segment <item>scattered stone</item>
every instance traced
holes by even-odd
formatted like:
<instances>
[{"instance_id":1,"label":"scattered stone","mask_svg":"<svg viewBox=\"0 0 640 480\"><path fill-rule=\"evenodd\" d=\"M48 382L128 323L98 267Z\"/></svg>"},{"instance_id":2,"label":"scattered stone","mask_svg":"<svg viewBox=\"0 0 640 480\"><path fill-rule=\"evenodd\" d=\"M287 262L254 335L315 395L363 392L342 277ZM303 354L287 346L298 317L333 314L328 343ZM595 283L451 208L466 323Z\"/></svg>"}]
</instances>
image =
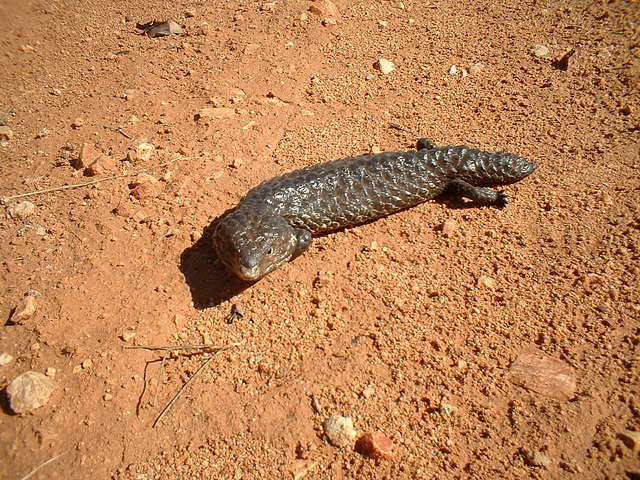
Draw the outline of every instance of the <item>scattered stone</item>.
<instances>
[{"instance_id":1,"label":"scattered stone","mask_svg":"<svg viewBox=\"0 0 640 480\"><path fill-rule=\"evenodd\" d=\"M130 194L134 197L139 200L151 199L156 197L161 193L161 188L156 179L156 183L148 182L141 183L134 187Z\"/></svg>"},{"instance_id":2,"label":"scattered stone","mask_svg":"<svg viewBox=\"0 0 640 480\"><path fill-rule=\"evenodd\" d=\"M11 408L16 414L22 414L30 412L46 404L56 387L56 382L41 373L32 371L27 371L17 377L6 386L6 391Z\"/></svg>"},{"instance_id":3,"label":"scattered stone","mask_svg":"<svg viewBox=\"0 0 640 480\"><path fill-rule=\"evenodd\" d=\"M178 331L182 331L186 330L188 324L188 320L184 315L180 314L175 314L173 320L174 323Z\"/></svg>"},{"instance_id":4,"label":"scattered stone","mask_svg":"<svg viewBox=\"0 0 640 480\"><path fill-rule=\"evenodd\" d=\"M5 352L4 352L0 354L0 366L5 366L10 363L13 359L13 356Z\"/></svg>"},{"instance_id":5,"label":"scattered stone","mask_svg":"<svg viewBox=\"0 0 640 480\"><path fill-rule=\"evenodd\" d=\"M5 125L1 125L3 126L0 126L0 146L5 147L13 137L13 132L12 130L9 126Z\"/></svg>"},{"instance_id":6,"label":"scattered stone","mask_svg":"<svg viewBox=\"0 0 640 480\"><path fill-rule=\"evenodd\" d=\"M258 44L256 44L251 43L246 45L243 51L244 55L252 55L256 53L260 50L261 46Z\"/></svg>"},{"instance_id":7,"label":"scattered stone","mask_svg":"<svg viewBox=\"0 0 640 480\"><path fill-rule=\"evenodd\" d=\"M351 418L339 416L335 415L325 420L324 425L325 434L331 444L338 447L342 447L347 445L353 441L357 435L357 431L353 427L353 423Z\"/></svg>"},{"instance_id":8,"label":"scattered stone","mask_svg":"<svg viewBox=\"0 0 640 480\"><path fill-rule=\"evenodd\" d=\"M366 74L366 80L370 81L375 80L376 76L372 74L368 74L367 76Z\"/></svg>"},{"instance_id":9,"label":"scattered stone","mask_svg":"<svg viewBox=\"0 0 640 480\"><path fill-rule=\"evenodd\" d=\"M559 59L554 62L554 66L559 69L567 71L568 70L578 69L585 66L588 58L586 52L582 49L578 47L573 47L567 52Z\"/></svg>"},{"instance_id":10,"label":"scattered stone","mask_svg":"<svg viewBox=\"0 0 640 480\"><path fill-rule=\"evenodd\" d=\"M56 377L55 376L58 370L52 367L48 367L45 372L45 375L50 378Z\"/></svg>"},{"instance_id":11,"label":"scattered stone","mask_svg":"<svg viewBox=\"0 0 640 480\"><path fill-rule=\"evenodd\" d=\"M456 65L451 65L450 69L449 70L449 74L452 75L456 75L458 73L458 69L457 69Z\"/></svg>"},{"instance_id":12,"label":"scattered stone","mask_svg":"<svg viewBox=\"0 0 640 480\"><path fill-rule=\"evenodd\" d=\"M530 53L534 56L538 58L543 58L548 56L550 52L549 48L547 46L543 45L533 45L530 50Z\"/></svg>"},{"instance_id":13,"label":"scattered stone","mask_svg":"<svg viewBox=\"0 0 640 480\"><path fill-rule=\"evenodd\" d=\"M395 66L392 62L385 59L381 58L374 63L373 67L381 72L381 73L386 74L390 73L395 70Z\"/></svg>"},{"instance_id":14,"label":"scattered stone","mask_svg":"<svg viewBox=\"0 0 640 480\"><path fill-rule=\"evenodd\" d=\"M31 202L27 201L23 201L23 202L12 204L7 207L8 215L12 218L23 220L33 214L35 210L35 205Z\"/></svg>"},{"instance_id":15,"label":"scattered stone","mask_svg":"<svg viewBox=\"0 0 640 480\"><path fill-rule=\"evenodd\" d=\"M86 370L87 369L91 368L93 365L93 363L91 359L87 359L82 362L82 368Z\"/></svg>"},{"instance_id":16,"label":"scattered stone","mask_svg":"<svg viewBox=\"0 0 640 480\"><path fill-rule=\"evenodd\" d=\"M205 107L199 111L196 115L196 120L213 119L217 119L228 118L232 116L236 113L234 108L226 107Z\"/></svg>"},{"instance_id":17,"label":"scattered stone","mask_svg":"<svg viewBox=\"0 0 640 480\"><path fill-rule=\"evenodd\" d=\"M43 127L36 135L35 137L36 139L43 138L47 136L51 133L51 130L45 127Z\"/></svg>"},{"instance_id":18,"label":"scattered stone","mask_svg":"<svg viewBox=\"0 0 640 480\"><path fill-rule=\"evenodd\" d=\"M514 383L524 388L557 400L566 401L574 399L577 385L574 369L561 360L550 357L540 351L520 354L509 368Z\"/></svg>"},{"instance_id":19,"label":"scattered stone","mask_svg":"<svg viewBox=\"0 0 640 480\"><path fill-rule=\"evenodd\" d=\"M129 331L125 331L120 336L123 341L128 342L132 341L135 337L135 332Z\"/></svg>"},{"instance_id":20,"label":"scattered stone","mask_svg":"<svg viewBox=\"0 0 640 480\"><path fill-rule=\"evenodd\" d=\"M443 223L441 231L443 236L448 238L453 236L453 235L457 229L458 225L457 221L453 219L449 218Z\"/></svg>"},{"instance_id":21,"label":"scattered stone","mask_svg":"<svg viewBox=\"0 0 640 480\"><path fill-rule=\"evenodd\" d=\"M114 171L116 168L116 164L114 160L109 156L105 155L101 155L84 170L84 174L87 176L94 176L102 174L109 171Z\"/></svg>"},{"instance_id":22,"label":"scattered stone","mask_svg":"<svg viewBox=\"0 0 640 480\"><path fill-rule=\"evenodd\" d=\"M198 231L193 231L190 235L191 240L194 242L198 242L202 237L202 233Z\"/></svg>"},{"instance_id":23,"label":"scattered stone","mask_svg":"<svg viewBox=\"0 0 640 480\"><path fill-rule=\"evenodd\" d=\"M323 18L322 23L323 26L333 26L337 25L337 21L335 18L329 17L325 17L327 18Z\"/></svg>"},{"instance_id":24,"label":"scattered stone","mask_svg":"<svg viewBox=\"0 0 640 480\"><path fill-rule=\"evenodd\" d=\"M105 401L109 401L113 400L114 397L113 394L109 393L105 393L103 397L103 398Z\"/></svg>"},{"instance_id":25,"label":"scattered stone","mask_svg":"<svg viewBox=\"0 0 640 480\"><path fill-rule=\"evenodd\" d=\"M523 452L523 457L526 464L530 466L539 467L543 467L545 468L549 466L551 462L550 462L549 458L540 452L533 450L528 450Z\"/></svg>"},{"instance_id":26,"label":"scattered stone","mask_svg":"<svg viewBox=\"0 0 640 480\"><path fill-rule=\"evenodd\" d=\"M453 415L457 411L457 407L454 406L443 401L443 402L440 403L439 408L439 412L442 417L447 417Z\"/></svg>"},{"instance_id":27,"label":"scattered stone","mask_svg":"<svg viewBox=\"0 0 640 480\"><path fill-rule=\"evenodd\" d=\"M147 24L138 24L137 27L147 34L149 38L153 38L161 36L168 36L182 33L182 29L176 22L172 21L168 21L164 22L151 22Z\"/></svg>"},{"instance_id":28,"label":"scattered stone","mask_svg":"<svg viewBox=\"0 0 640 480\"><path fill-rule=\"evenodd\" d=\"M99 151L98 152L92 144L84 143L77 158L72 161L72 166L78 170L83 169L88 167L102 155Z\"/></svg>"},{"instance_id":29,"label":"scattered stone","mask_svg":"<svg viewBox=\"0 0 640 480\"><path fill-rule=\"evenodd\" d=\"M491 289L495 289L496 287L496 281L492 278L486 275L481 275L478 279L477 283L478 287L488 288Z\"/></svg>"},{"instance_id":30,"label":"scattered stone","mask_svg":"<svg viewBox=\"0 0 640 480\"><path fill-rule=\"evenodd\" d=\"M476 64L470 64L468 68L468 71L469 75L475 75L479 73L483 68L484 70L484 66L481 62Z\"/></svg>"},{"instance_id":31,"label":"scattered stone","mask_svg":"<svg viewBox=\"0 0 640 480\"><path fill-rule=\"evenodd\" d=\"M188 9L184 11L184 16L187 18L191 18L195 16L196 15L196 11L193 9Z\"/></svg>"},{"instance_id":32,"label":"scattered stone","mask_svg":"<svg viewBox=\"0 0 640 480\"><path fill-rule=\"evenodd\" d=\"M364 399L368 399L372 397L374 395L375 391L373 387L367 387L362 391L361 395Z\"/></svg>"},{"instance_id":33,"label":"scattered stone","mask_svg":"<svg viewBox=\"0 0 640 480\"><path fill-rule=\"evenodd\" d=\"M332 1L328 0L321 0L315 2L309 7L309 11L314 14L318 16L327 18L327 17L335 19L341 18L341 14L338 8Z\"/></svg>"},{"instance_id":34,"label":"scattered stone","mask_svg":"<svg viewBox=\"0 0 640 480\"><path fill-rule=\"evenodd\" d=\"M231 166L236 169L237 169L241 168L244 164L244 161L240 158L235 158L233 161Z\"/></svg>"},{"instance_id":35,"label":"scattered stone","mask_svg":"<svg viewBox=\"0 0 640 480\"><path fill-rule=\"evenodd\" d=\"M84 121L82 118L78 117L72 122L71 127L75 129L78 129L84 126Z\"/></svg>"},{"instance_id":36,"label":"scattered stone","mask_svg":"<svg viewBox=\"0 0 640 480\"><path fill-rule=\"evenodd\" d=\"M134 149L127 152L126 160L132 163L142 162L146 162L150 160L151 155L155 147L151 144L146 142L142 142L136 145Z\"/></svg>"},{"instance_id":37,"label":"scattered stone","mask_svg":"<svg viewBox=\"0 0 640 480\"><path fill-rule=\"evenodd\" d=\"M640 450L640 432L633 431L629 430L624 430L618 434L618 435L626 446L631 449L634 455L637 455Z\"/></svg>"},{"instance_id":38,"label":"scattered stone","mask_svg":"<svg viewBox=\"0 0 640 480\"><path fill-rule=\"evenodd\" d=\"M388 26L388 22L387 21L379 20L378 23L379 27L382 28L386 28Z\"/></svg>"},{"instance_id":39,"label":"scattered stone","mask_svg":"<svg viewBox=\"0 0 640 480\"><path fill-rule=\"evenodd\" d=\"M35 312L37 305L37 303L34 297L30 295L25 295L19 302L15 308L13 313L11 316L10 321L15 324L19 324L31 318Z\"/></svg>"},{"instance_id":40,"label":"scattered stone","mask_svg":"<svg viewBox=\"0 0 640 480\"><path fill-rule=\"evenodd\" d=\"M318 465L317 461L306 459L295 459L292 463L289 469L290 473L292 474L293 480L300 480L308 474Z\"/></svg>"},{"instance_id":41,"label":"scattered stone","mask_svg":"<svg viewBox=\"0 0 640 480\"><path fill-rule=\"evenodd\" d=\"M134 179L132 183L133 187L146 183L150 183L154 184L158 183L158 180L153 176L149 174L145 173L139 173Z\"/></svg>"},{"instance_id":42,"label":"scattered stone","mask_svg":"<svg viewBox=\"0 0 640 480\"><path fill-rule=\"evenodd\" d=\"M394 455L394 445L391 439L390 439L380 432L376 431L376 432L369 433L361 437L356 444L356 451L367 457L375 459L391 459Z\"/></svg>"}]
</instances>

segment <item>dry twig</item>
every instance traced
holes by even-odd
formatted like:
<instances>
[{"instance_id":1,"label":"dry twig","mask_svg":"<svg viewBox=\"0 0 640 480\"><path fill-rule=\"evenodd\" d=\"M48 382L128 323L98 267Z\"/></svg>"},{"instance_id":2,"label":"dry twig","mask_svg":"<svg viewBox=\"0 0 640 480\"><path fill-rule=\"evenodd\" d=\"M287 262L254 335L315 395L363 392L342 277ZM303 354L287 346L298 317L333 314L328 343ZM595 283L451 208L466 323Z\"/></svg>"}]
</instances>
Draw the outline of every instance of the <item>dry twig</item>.
<instances>
[{"instance_id":1,"label":"dry twig","mask_svg":"<svg viewBox=\"0 0 640 480\"><path fill-rule=\"evenodd\" d=\"M67 452L64 452L46 461L37 467L29 473L20 479L22 480L26 480L30 478L32 476L39 470L43 467L50 463L54 461L66 453Z\"/></svg>"},{"instance_id":2,"label":"dry twig","mask_svg":"<svg viewBox=\"0 0 640 480\"><path fill-rule=\"evenodd\" d=\"M2 197L0 203L5 203L10 200L24 197L70 189L79 188L103 182L122 178L134 176L167 166L178 161L195 159L204 157L178 157L167 162L154 166L134 172L115 175L73 185L67 185L15 195L4 197Z\"/></svg>"},{"instance_id":3,"label":"dry twig","mask_svg":"<svg viewBox=\"0 0 640 480\"><path fill-rule=\"evenodd\" d=\"M194 344L190 345L167 345L163 346L141 345L135 345L123 346L127 349L143 349L153 351L162 351L166 353L172 351L182 350L186 351L197 350L201 351L197 353L212 353L211 357L199 367L197 371L185 382L179 390L154 421L151 428L154 428L177 400L186 388L191 382L213 359L221 351L236 347L245 342L244 341L221 345ZM166 358L166 354L162 357L161 376L164 369L164 365ZM157 395L157 389L154 398L154 405ZM160 384L158 380L158 389Z\"/></svg>"}]
</instances>

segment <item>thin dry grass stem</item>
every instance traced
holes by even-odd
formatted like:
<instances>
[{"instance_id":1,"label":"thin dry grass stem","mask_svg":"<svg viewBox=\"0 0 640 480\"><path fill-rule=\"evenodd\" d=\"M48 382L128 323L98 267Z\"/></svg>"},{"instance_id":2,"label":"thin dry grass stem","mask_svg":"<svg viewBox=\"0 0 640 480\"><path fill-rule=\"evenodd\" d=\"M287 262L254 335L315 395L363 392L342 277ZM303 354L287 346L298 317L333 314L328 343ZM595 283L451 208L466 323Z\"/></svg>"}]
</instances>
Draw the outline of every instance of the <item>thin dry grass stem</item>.
<instances>
[{"instance_id":1,"label":"thin dry grass stem","mask_svg":"<svg viewBox=\"0 0 640 480\"><path fill-rule=\"evenodd\" d=\"M239 346L244 343L244 339L243 341L222 345L195 344L181 345L166 345L162 346L142 345L127 345L123 347L126 349L143 349L153 351L158 351L162 350L165 351L188 350L202 350L203 353L212 353Z\"/></svg>"},{"instance_id":2,"label":"thin dry grass stem","mask_svg":"<svg viewBox=\"0 0 640 480\"><path fill-rule=\"evenodd\" d=\"M2 197L0 201L3 204L10 200L59 191L84 187L107 181L128 177L136 176L142 173L148 172L158 168L162 168L178 161L196 159L205 157L178 157L167 162L134 172L121 174L72 185L66 185L20 194L10 196Z\"/></svg>"},{"instance_id":3,"label":"thin dry grass stem","mask_svg":"<svg viewBox=\"0 0 640 480\"><path fill-rule=\"evenodd\" d=\"M43 467L50 463L54 461L66 453L67 452L64 452L48 460L41 464L29 473L21 478L21 480L26 480L30 478L39 470Z\"/></svg>"},{"instance_id":4,"label":"thin dry grass stem","mask_svg":"<svg viewBox=\"0 0 640 480\"><path fill-rule=\"evenodd\" d=\"M220 349L212 355L207 361L203 363L193 375L187 380L176 394L157 417L152 425L154 429L159 422L177 400L191 382L215 357L220 351Z\"/></svg>"},{"instance_id":5,"label":"thin dry grass stem","mask_svg":"<svg viewBox=\"0 0 640 480\"><path fill-rule=\"evenodd\" d=\"M135 345L123 346L127 349L143 349L153 351L161 351L166 352L162 359L162 363L158 380L158 388L154 394L153 405L155 405L163 374L168 352L181 350L185 351L200 350L198 353L212 353L211 357L199 367L197 371L185 382L179 390L154 421L151 428L155 428L156 426L177 400L186 388L192 381L213 359L216 355L222 351L239 346L244 343L244 339L240 342L235 342L223 345L192 344L190 345L167 345L163 346L141 345Z\"/></svg>"}]
</instances>

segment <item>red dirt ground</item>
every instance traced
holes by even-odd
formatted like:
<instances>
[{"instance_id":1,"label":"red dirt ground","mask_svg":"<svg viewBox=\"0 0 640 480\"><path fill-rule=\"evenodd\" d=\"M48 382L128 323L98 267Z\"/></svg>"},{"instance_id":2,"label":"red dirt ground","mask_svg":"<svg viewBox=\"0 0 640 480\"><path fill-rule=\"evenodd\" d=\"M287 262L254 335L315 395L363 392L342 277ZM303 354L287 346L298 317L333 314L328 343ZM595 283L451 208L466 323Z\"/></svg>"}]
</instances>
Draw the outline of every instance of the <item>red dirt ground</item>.
<instances>
[{"instance_id":1,"label":"red dirt ground","mask_svg":"<svg viewBox=\"0 0 640 480\"><path fill-rule=\"evenodd\" d=\"M0 2L0 118L14 135L0 151L0 192L6 209L0 224L2 312L6 320L27 291L35 295L39 306L30 320L0 327L0 351L14 358L0 369L1 387L26 370L52 374L58 386L46 405L25 416L12 415L5 396L0 421L0 476L4 479L38 478L403 479L638 479L640 475L637 445L620 435L640 430L640 266L639 159L640 7L636 1L339 1L335 25L310 11L311 2L261 2L39 0ZM540 165L530 178L506 188L511 203L505 210L471 207L448 199L429 202L384 219L318 238L306 254L248 288L221 269L210 246L211 224L258 181L305 165L371 151L407 149L422 135L438 142L514 152ZM572 401L558 401L515 385L507 370L519 354L535 348L574 367L579 387ZM373 460L347 447L332 447L323 434L323 421L333 414L351 417L359 434L380 430L395 443L394 458ZM162 351L124 349L128 345L232 344L243 343L216 356L189 385L156 426L151 426L164 407L209 356L172 353L161 366ZM72 166L85 142L115 161L113 169L89 178ZM177 36L148 38L135 25L153 20L175 20L184 30ZM145 187L151 198L136 199L131 193L136 176L106 177L145 171L160 182ZM149 161L125 157L143 139L155 147ZM27 200L36 205L29 217L10 217L12 205ZM99 183L20 198L14 195L94 181ZM372 66L380 57L394 62L396 70L384 76ZM219 107L225 118L198 118L203 109ZM447 218L455 221L455 231L446 237L440 229ZM557 61L576 48L567 65ZM531 465L533 452L546 465ZM243 315L229 322L232 307Z\"/></svg>"}]
</instances>

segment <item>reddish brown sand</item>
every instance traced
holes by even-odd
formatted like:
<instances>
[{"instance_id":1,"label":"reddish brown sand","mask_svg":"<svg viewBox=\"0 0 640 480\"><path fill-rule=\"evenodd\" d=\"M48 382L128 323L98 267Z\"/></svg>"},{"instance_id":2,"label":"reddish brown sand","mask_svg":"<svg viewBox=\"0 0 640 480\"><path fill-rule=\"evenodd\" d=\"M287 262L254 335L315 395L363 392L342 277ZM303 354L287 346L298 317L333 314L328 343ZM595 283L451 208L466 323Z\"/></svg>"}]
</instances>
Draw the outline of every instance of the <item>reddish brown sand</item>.
<instances>
[{"instance_id":1,"label":"reddish brown sand","mask_svg":"<svg viewBox=\"0 0 640 480\"><path fill-rule=\"evenodd\" d=\"M273 479L300 478L317 479L638 479L640 466L632 441L619 437L624 430L640 431L639 159L640 7L636 1L339 1L335 23L309 11L310 1L294 2L0 0L0 114L14 136L0 151L0 196L6 197L134 172L166 163L179 154L190 157L146 172L161 182L143 187L153 198L138 200L131 195L134 176L4 202L0 232L1 350L14 358L0 369L1 387L26 370L53 373L58 386L46 405L25 416L11 415L5 396L0 421L0 479L21 479L48 460L31 479ZM462 144L520 154L540 165L531 177L506 189L511 202L507 209L475 208L458 201L436 200L378 221L315 239L308 253L248 288L220 269L210 246L210 224L256 183L279 173L337 157L410 147L421 135L442 144ZM572 401L556 400L514 384L507 370L518 355L535 349L566 363L576 371L577 391ZM369 459L350 445L334 448L323 435L323 421L332 414L350 417L359 434L380 431L394 442L393 459ZM153 429L154 419L209 356L169 355L160 378L162 352L125 349L125 345L229 344L244 343L219 354L190 384ZM115 161L115 169L88 178L71 166L84 142ZM175 20L184 30L179 36L152 38L137 33L136 22ZM19 324L5 324L16 304L31 290L39 304L33 317ZM154 146L150 160L123 161L140 138ZM5 209L25 199L36 205L32 216L9 218ZM386 76L372 67L382 57L397 68ZM572 48L577 50L565 64L555 63ZM230 323L232 305L243 315Z\"/></svg>"}]
</instances>

